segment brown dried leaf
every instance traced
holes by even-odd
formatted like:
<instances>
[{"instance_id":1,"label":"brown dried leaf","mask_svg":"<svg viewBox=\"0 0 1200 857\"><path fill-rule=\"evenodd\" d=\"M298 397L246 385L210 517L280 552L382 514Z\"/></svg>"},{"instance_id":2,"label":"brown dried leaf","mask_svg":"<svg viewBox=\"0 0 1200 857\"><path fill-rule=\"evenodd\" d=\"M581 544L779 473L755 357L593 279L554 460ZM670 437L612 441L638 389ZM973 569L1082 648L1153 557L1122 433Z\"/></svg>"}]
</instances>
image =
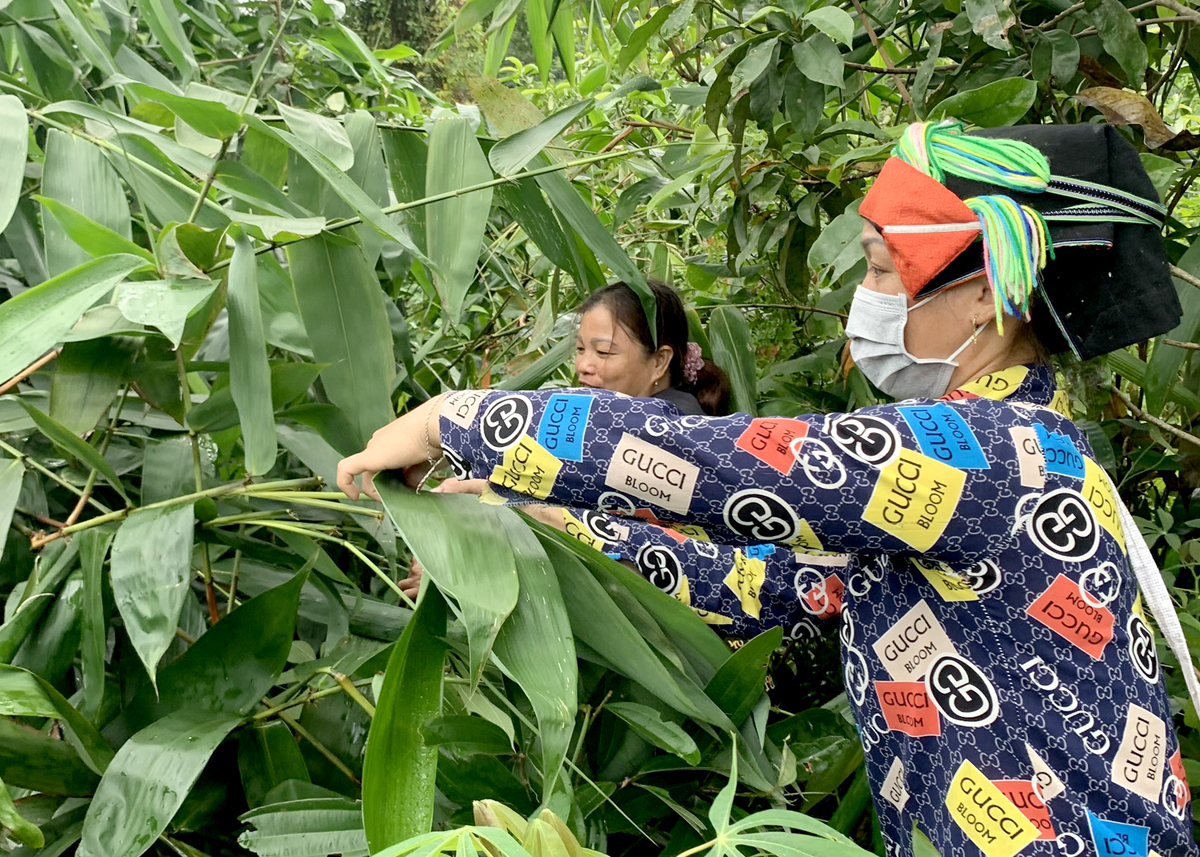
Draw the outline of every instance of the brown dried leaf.
<instances>
[{"instance_id":1,"label":"brown dried leaf","mask_svg":"<svg viewBox=\"0 0 1200 857\"><path fill-rule=\"evenodd\" d=\"M1082 55L1079 62L1079 70L1091 80L1099 86L1114 87L1119 89L1122 85L1121 81L1113 75L1094 57Z\"/></svg>"},{"instance_id":2,"label":"brown dried leaf","mask_svg":"<svg viewBox=\"0 0 1200 857\"><path fill-rule=\"evenodd\" d=\"M1148 148L1156 149L1175 138L1176 134L1163 120L1151 102L1144 95L1111 87L1100 86L1086 89L1074 96L1078 101L1101 111L1109 122L1115 125L1137 125L1143 128L1145 142Z\"/></svg>"}]
</instances>

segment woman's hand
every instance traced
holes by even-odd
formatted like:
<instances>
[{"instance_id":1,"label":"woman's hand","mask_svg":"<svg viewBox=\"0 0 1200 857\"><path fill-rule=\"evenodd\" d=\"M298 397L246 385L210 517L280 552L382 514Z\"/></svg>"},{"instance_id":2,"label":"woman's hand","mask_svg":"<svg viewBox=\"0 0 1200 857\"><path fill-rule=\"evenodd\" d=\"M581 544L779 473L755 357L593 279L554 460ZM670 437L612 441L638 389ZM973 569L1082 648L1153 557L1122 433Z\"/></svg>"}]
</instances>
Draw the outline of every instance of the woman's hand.
<instances>
[{"instance_id":1,"label":"woman's hand","mask_svg":"<svg viewBox=\"0 0 1200 857\"><path fill-rule=\"evenodd\" d=\"M478 496L482 494L488 483L486 479L471 479L465 480L447 479L431 490L436 493L459 494L470 494Z\"/></svg>"},{"instance_id":2,"label":"woman's hand","mask_svg":"<svg viewBox=\"0 0 1200 857\"><path fill-rule=\"evenodd\" d=\"M361 492L373 499L380 500L373 484L373 476L382 471L411 467L441 457L439 418L442 396L438 396L410 411L374 433L365 450L339 461L336 484L352 501L360 496L360 489L355 480L357 476L362 475Z\"/></svg>"},{"instance_id":3,"label":"woman's hand","mask_svg":"<svg viewBox=\"0 0 1200 857\"><path fill-rule=\"evenodd\" d=\"M409 598L415 601L419 592L420 584L423 573L423 568L414 557L410 565L409 575L404 579L400 581L398 585L401 591Z\"/></svg>"}]
</instances>

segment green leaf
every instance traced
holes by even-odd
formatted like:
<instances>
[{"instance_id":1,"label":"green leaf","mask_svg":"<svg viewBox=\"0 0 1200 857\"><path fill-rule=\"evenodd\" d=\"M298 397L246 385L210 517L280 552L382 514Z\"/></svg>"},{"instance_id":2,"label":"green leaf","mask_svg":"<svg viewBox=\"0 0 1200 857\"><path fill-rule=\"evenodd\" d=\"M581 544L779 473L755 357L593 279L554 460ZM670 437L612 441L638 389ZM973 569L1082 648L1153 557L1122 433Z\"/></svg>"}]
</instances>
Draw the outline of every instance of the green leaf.
<instances>
[{"instance_id":1,"label":"green leaf","mask_svg":"<svg viewBox=\"0 0 1200 857\"><path fill-rule=\"evenodd\" d=\"M189 709L171 713L132 736L120 749L101 781L85 818L79 857L140 857L167 827L217 747L240 721L241 717L219 714L201 709Z\"/></svg>"},{"instance_id":2,"label":"green leaf","mask_svg":"<svg viewBox=\"0 0 1200 857\"><path fill-rule=\"evenodd\" d=\"M14 666L0 665L0 714L10 716L45 717L61 720L69 732L69 742L93 771L101 775L113 758L113 752L108 743L90 722L81 715L53 686L36 674Z\"/></svg>"},{"instance_id":3,"label":"green leaf","mask_svg":"<svg viewBox=\"0 0 1200 857\"><path fill-rule=\"evenodd\" d=\"M755 355L749 327L742 312L737 307L717 306L710 315L707 330L712 350L712 360L729 374L732 390L732 402L734 410L757 416L757 384Z\"/></svg>"},{"instance_id":4,"label":"green leaf","mask_svg":"<svg viewBox=\"0 0 1200 857\"><path fill-rule=\"evenodd\" d=\"M576 75L575 66L576 56L575 23L574 8L569 4L555 2L556 12L550 26L553 37L567 82L574 87L576 83Z\"/></svg>"},{"instance_id":5,"label":"green leaf","mask_svg":"<svg viewBox=\"0 0 1200 857\"><path fill-rule=\"evenodd\" d=\"M730 826L730 816L738 780L738 755L735 751L731 756L731 767L729 780L719 793L710 806L708 816L713 828L720 837ZM736 750L737 740L736 735L730 735Z\"/></svg>"},{"instance_id":6,"label":"green leaf","mask_svg":"<svg viewBox=\"0 0 1200 857\"><path fill-rule=\"evenodd\" d=\"M663 720L659 712L647 706L635 703L624 702L608 703L605 708L626 722L636 733L657 747L679 756L693 766L699 763L701 754L693 739L676 723Z\"/></svg>"},{"instance_id":7,"label":"green leaf","mask_svg":"<svg viewBox=\"0 0 1200 857\"><path fill-rule=\"evenodd\" d=\"M919 828L915 819L912 825L912 854L916 857L940 857L939 853L926 834Z\"/></svg>"},{"instance_id":8,"label":"green leaf","mask_svg":"<svg viewBox=\"0 0 1200 857\"><path fill-rule=\"evenodd\" d=\"M249 807L256 808L263 805L267 794L276 787L289 780L310 782L308 770L291 729L281 721L269 721L264 723L257 723L241 732L239 740L238 762L242 785Z\"/></svg>"},{"instance_id":9,"label":"green leaf","mask_svg":"<svg viewBox=\"0 0 1200 857\"><path fill-rule=\"evenodd\" d=\"M730 85L732 94L736 95L744 89L751 85L767 68L771 63L779 37L774 37L756 43L748 50L743 58L736 66L732 74Z\"/></svg>"},{"instance_id":10,"label":"green leaf","mask_svg":"<svg viewBox=\"0 0 1200 857\"><path fill-rule=\"evenodd\" d=\"M705 691L729 716L734 724L740 726L750 714L758 700L763 696L767 674L767 667L770 656L782 643L782 628L776 627L760 634L735 651L707 684Z\"/></svg>"},{"instance_id":11,"label":"green leaf","mask_svg":"<svg viewBox=\"0 0 1200 857\"><path fill-rule=\"evenodd\" d=\"M0 627L0 664L9 664L43 613L47 609L68 575L74 570L79 548L77 544L71 542L59 549L52 546L38 557L31 583L26 585L15 613L6 612L8 618ZM6 779L11 783L18 782L0 770L0 779Z\"/></svg>"},{"instance_id":12,"label":"green leaf","mask_svg":"<svg viewBox=\"0 0 1200 857\"><path fill-rule=\"evenodd\" d=\"M227 140L236 135L242 126L242 117L224 104L217 101L188 97L165 91L141 83L132 83L127 85L128 90L140 98L156 102L161 104L203 136L219 140Z\"/></svg>"},{"instance_id":13,"label":"green leaf","mask_svg":"<svg viewBox=\"0 0 1200 857\"><path fill-rule=\"evenodd\" d=\"M32 732L25 727L7 719L0 717L0 779L10 786L28 789L52 795L75 796L87 796L93 793L100 778L82 761L74 749L64 741Z\"/></svg>"},{"instance_id":14,"label":"green leaf","mask_svg":"<svg viewBox=\"0 0 1200 857\"><path fill-rule=\"evenodd\" d=\"M1152 414L1161 415L1168 399L1168 395L1178 380L1180 370L1184 365L1188 355L1187 350L1159 342L1155 347L1147 363L1146 373L1142 385L1146 395L1145 409ZM1195 342L1200 335L1200 291L1191 285L1174 279L1175 285L1183 311L1179 325L1164 336L1178 341ZM1194 243L1179 261L1178 266L1183 270L1194 275L1200 272L1200 243Z\"/></svg>"},{"instance_id":15,"label":"green leaf","mask_svg":"<svg viewBox=\"0 0 1200 857\"><path fill-rule=\"evenodd\" d=\"M472 683L478 680L501 627L518 602L518 575L516 559L505 537L505 528L517 525L512 512L501 507L481 504L475 496L419 494L402 487L392 479L377 479L377 488L389 517L430 578L449 599L456 615L466 628L469 650L469 675Z\"/></svg>"},{"instance_id":16,"label":"green leaf","mask_svg":"<svg viewBox=\"0 0 1200 857\"><path fill-rule=\"evenodd\" d=\"M535 179L526 177L498 187L496 194L499 202L516 221L542 252L553 264L567 271L578 282L588 282L586 273L580 274L574 253L587 250L578 246L572 247L574 236L566 233L546 201ZM590 266L595 267L594 257Z\"/></svg>"},{"instance_id":17,"label":"green leaf","mask_svg":"<svg viewBox=\"0 0 1200 857\"><path fill-rule=\"evenodd\" d=\"M31 196L52 216L65 235L92 257L121 253L140 256L152 265L156 262L153 253L107 227L76 211L62 201L39 195Z\"/></svg>"},{"instance_id":18,"label":"green leaf","mask_svg":"<svg viewBox=\"0 0 1200 857\"><path fill-rule=\"evenodd\" d=\"M389 129L382 132L383 149L393 192L400 203L414 202L425 197L425 181L427 169L428 151L424 135L411 131ZM404 216L411 229L412 237L421 250L425 252L425 205L405 211Z\"/></svg>"},{"instance_id":19,"label":"green leaf","mask_svg":"<svg viewBox=\"0 0 1200 857\"><path fill-rule=\"evenodd\" d=\"M269 365L270 379L270 399L272 410L277 411L304 394L329 365L323 364L275 361ZM197 404L188 414L187 423L196 432L216 432L239 425L238 412L229 385L215 388L207 399ZM189 476L191 466L189 457Z\"/></svg>"},{"instance_id":20,"label":"green leaf","mask_svg":"<svg viewBox=\"0 0 1200 857\"><path fill-rule=\"evenodd\" d=\"M102 528L91 528L74 537L79 543L79 551L83 575L83 601L80 649L83 685L82 713L92 719L99 712L103 700L105 677L105 655L107 639L107 626L105 620L103 581L103 564L114 534Z\"/></svg>"},{"instance_id":21,"label":"green leaf","mask_svg":"<svg viewBox=\"0 0 1200 857\"><path fill-rule=\"evenodd\" d=\"M72 210L100 224L128 241L131 237L131 216L126 193L117 175L100 148L78 136L50 128L47 135L41 194L46 198L59 200ZM90 254L77 244L54 219L43 223L46 260L51 275L63 273L88 260Z\"/></svg>"},{"instance_id":22,"label":"green leaf","mask_svg":"<svg viewBox=\"0 0 1200 857\"><path fill-rule=\"evenodd\" d=\"M227 306L229 320L230 388L240 419L246 470L249 475L264 475L276 464L277 442L271 392L271 373L267 358L265 337L258 289L256 260L253 247L247 237L239 235L236 239L229 275Z\"/></svg>"},{"instance_id":23,"label":"green leaf","mask_svg":"<svg viewBox=\"0 0 1200 857\"><path fill-rule=\"evenodd\" d=\"M245 226L248 233L260 240L271 242L285 242L320 234L328 224L326 217L286 217L271 215L260 215L234 211L228 211L231 221Z\"/></svg>"},{"instance_id":24,"label":"green leaf","mask_svg":"<svg viewBox=\"0 0 1200 857\"><path fill-rule=\"evenodd\" d=\"M426 744L439 746L456 755L462 756L481 753L491 755L507 755L513 753L512 742L501 728L483 717L462 715L432 719L423 726L422 733Z\"/></svg>"},{"instance_id":25,"label":"green leaf","mask_svg":"<svg viewBox=\"0 0 1200 857\"><path fill-rule=\"evenodd\" d=\"M844 60L836 44L822 32L811 36L803 42L796 43L793 47L793 58L796 66L803 75L810 80L837 87L842 87L844 75Z\"/></svg>"},{"instance_id":26,"label":"green leaf","mask_svg":"<svg viewBox=\"0 0 1200 857\"><path fill-rule=\"evenodd\" d=\"M842 43L849 47L853 47L853 37L855 26L855 22L852 16L844 10L835 6L826 6L808 11L802 19L813 25L832 39Z\"/></svg>"},{"instance_id":27,"label":"green leaf","mask_svg":"<svg viewBox=\"0 0 1200 857\"><path fill-rule=\"evenodd\" d=\"M442 303L442 312L446 324L456 324L460 318L467 293L475 279L475 270L485 232L493 194L491 187L428 204L426 214L426 248L435 269L437 290ZM429 150L425 187L429 196L453 191L490 181L493 175L469 122L464 118L447 117L436 120L429 134Z\"/></svg>"},{"instance_id":28,"label":"green leaf","mask_svg":"<svg viewBox=\"0 0 1200 857\"><path fill-rule=\"evenodd\" d=\"M134 511L120 527L113 542L111 560L111 579L114 598L131 642L153 683L157 680L157 664L174 638L184 600L189 596L189 585L193 577L191 565L194 513L192 504Z\"/></svg>"},{"instance_id":29,"label":"green leaf","mask_svg":"<svg viewBox=\"0 0 1200 857\"><path fill-rule=\"evenodd\" d=\"M18 204L24 175L28 146L29 126L23 103L16 96L5 94L0 96L0 233L6 229Z\"/></svg>"},{"instance_id":30,"label":"green leaf","mask_svg":"<svg viewBox=\"0 0 1200 857\"><path fill-rule=\"evenodd\" d=\"M967 123L983 127L995 127L1012 125L1021 119L1032 106L1037 95L1037 85L1034 81L1020 78L1008 78L989 83L979 88L959 93L938 103L933 109L931 118L957 118Z\"/></svg>"},{"instance_id":31,"label":"green leaf","mask_svg":"<svg viewBox=\"0 0 1200 857\"><path fill-rule=\"evenodd\" d=\"M549 556L534 535L509 508L498 507L511 521L503 529L515 557L520 586L517 606L502 628L496 642L494 654L503 671L521 687L535 713L541 745L542 798L548 802L555 790L574 726L578 702L578 669L575 646L564 595Z\"/></svg>"},{"instance_id":32,"label":"green leaf","mask_svg":"<svg viewBox=\"0 0 1200 857\"><path fill-rule=\"evenodd\" d=\"M20 815L4 783L0 779L0 827L11 831L17 840L27 846L36 849L44 848L45 842L41 829Z\"/></svg>"},{"instance_id":33,"label":"green leaf","mask_svg":"<svg viewBox=\"0 0 1200 857\"><path fill-rule=\"evenodd\" d=\"M10 530L10 526L15 506L19 497L24 476L24 466L20 460L0 456L0 559L3 558L6 541Z\"/></svg>"},{"instance_id":34,"label":"green leaf","mask_svg":"<svg viewBox=\"0 0 1200 857\"><path fill-rule=\"evenodd\" d=\"M357 432L357 446L363 447L374 431L392 420L391 390L395 369L391 335L382 305L385 298L374 270L368 265L361 248L323 235L289 246L287 253L295 294L316 362L329 365L321 374L330 402L342 409Z\"/></svg>"},{"instance_id":35,"label":"green leaf","mask_svg":"<svg viewBox=\"0 0 1200 857\"><path fill-rule=\"evenodd\" d=\"M122 315L130 321L155 327L169 339L174 347L179 347L188 318L210 298L218 285L217 281L205 280L171 279L159 280L131 281L121 284L116 293L116 304Z\"/></svg>"},{"instance_id":36,"label":"green leaf","mask_svg":"<svg viewBox=\"0 0 1200 857\"><path fill-rule=\"evenodd\" d=\"M261 857L326 857L331 853L344 857L367 857L369 852L363 828L362 810L359 804L344 798L310 798L266 805L244 814L238 819L252 826L238 837L239 844Z\"/></svg>"},{"instance_id":37,"label":"green leaf","mask_svg":"<svg viewBox=\"0 0 1200 857\"><path fill-rule=\"evenodd\" d=\"M616 71L620 72L624 70L634 58L640 56L646 48L651 38L657 34L673 11L673 7L668 4L658 8L653 16L646 22L637 27L625 42L617 58L617 66Z\"/></svg>"},{"instance_id":38,"label":"green leaf","mask_svg":"<svg viewBox=\"0 0 1200 857\"><path fill-rule=\"evenodd\" d=\"M551 0L524 0L523 9L525 16L530 44L533 50L535 64L538 68L542 86L547 86L553 53L552 39L549 30L549 13L547 7Z\"/></svg>"},{"instance_id":39,"label":"green leaf","mask_svg":"<svg viewBox=\"0 0 1200 857\"><path fill-rule=\"evenodd\" d=\"M50 394L50 416L74 435L84 435L92 431L101 417L107 414L125 378L125 372L140 346L139 340L123 337L103 337L98 339L66 343L54 365Z\"/></svg>"},{"instance_id":40,"label":"green leaf","mask_svg":"<svg viewBox=\"0 0 1200 857\"><path fill-rule=\"evenodd\" d=\"M982 37L989 46L1006 52L1012 49L1006 34L1008 29L1015 25L1016 21L1009 0L964 0L964 7L975 33Z\"/></svg>"},{"instance_id":41,"label":"green leaf","mask_svg":"<svg viewBox=\"0 0 1200 857\"><path fill-rule=\"evenodd\" d=\"M589 98L557 111L535 127L520 131L495 144L487 155L493 169L501 176L514 175L581 116L591 110L596 102Z\"/></svg>"},{"instance_id":42,"label":"green leaf","mask_svg":"<svg viewBox=\"0 0 1200 857\"><path fill-rule=\"evenodd\" d=\"M1042 43L1047 44L1051 47L1052 55L1050 66L1050 76L1060 84L1065 84L1073 78L1078 69L1080 58L1080 52L1079 41L1070 32L1054 29L1042 34Z\"/></svg>"},{"instance_id":43,"label":"green leaf","mask_svg":"<svg viewBox=\"0 0 1200 857\"><path fill-rule=\"evenodd\" d=\"M107 76L114 76L120 73L116 63L87 18L77 15L71 3L66 0L50 0L56 16L70 35L75 48L84 57L96 68L103 71Z\"/></svg>"},{"instance_id":44,"label":"green leaf","mask_svg":"<svg viewBox=\"0 0 1200 857\"><path fill-rule=\"evenodd\" d=\"M153 687L145 686L132 707L141 725L167 713L184 709L200 709L243 715L249 712L270 690L284 669L294 635L297 612L307 573L300 572L244 603L208 630L178 659L165 666L158 677L157 699Z\"/></svg>"},{"instance_id":45,"label":"green leaf","mask_svg":"<svg viewBox=\"0 0 1200 857\"><path fill-rule=\"evenodd\" d=\"M391 652L367 742L363 765L363 820L370 849L373 853L413 836L428 832L432 823L438 750L424 741L421 730L424 723L441 713L443 668L447 648L443 638L446 632L446 604L436 587L426 586L416 612Z\"/></svg>"},{"instance_id":46,"label":"green leaf","mask_svg":"<svg viewBox=\"0 0 1200 857\"><path fill-rule=\"evenodd\" d=\"M345 129L342 124L331 118L311 111L295 108L285 103L276 101L276 107L292 134L323 155L340 170L347 171L354 165L354 151Z\"/></svg>"},{"instance_id":47,"label":"green leaf","mask_svg":"<svg viewBox=\"0 0 1200 857\"><path fill-rule=\"evenodd\" d=\"M95 470L129 503L129 498L121 481L112 467L96 449L47 415L22 399L20 402L41 433L51 441L57 448L70 457L78 460Z\"/></svg>"},{"instance_id":48,"label":"green leaf","mask_svg":"<svg viewBox=\"0 0 1200 857\"><path fill-rule=\"evenodd\" d=\"M88 261L76 268L53 278L0 304L0 368L5 380L23 369L43 354L51 344L59 341L91 306L130 273L146 266L145 259L128 255L115 255Z\"/></svg>"},{"instance_id":49,"label":"green leaf","mask_svg":"<svg viewBox=\"0 0 1200 857\"><path fill-rule=\"evenodd\" d=\"M1148 60L1147 46L1140 35L1135 17L1120 0L1085 0L1085 8L1091 18L1106 52L1116 60L1125 73L1128 86L1136 91L1142 87Z\"/></svg>"},{"instance_id":50,"label":"green leaf","mask_svg":"<svg viewBox=\"0 0 1200 857\"><path fill-rule=\"evenodd\" d=\"M188 37L183 28L174 0L144 0L139 6L139 11L146 20L151 31L176 68L187 79L198 72L197 63Z\"/></svg>"}]
</instances>

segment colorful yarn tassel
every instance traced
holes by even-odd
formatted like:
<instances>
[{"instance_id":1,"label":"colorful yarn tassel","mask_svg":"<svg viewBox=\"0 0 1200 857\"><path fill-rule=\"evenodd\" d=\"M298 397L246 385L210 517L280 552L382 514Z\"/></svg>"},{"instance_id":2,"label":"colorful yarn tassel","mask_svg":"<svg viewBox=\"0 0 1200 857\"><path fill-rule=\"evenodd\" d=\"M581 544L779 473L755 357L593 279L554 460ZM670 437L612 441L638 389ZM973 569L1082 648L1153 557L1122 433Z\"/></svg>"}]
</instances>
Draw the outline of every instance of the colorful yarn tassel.
<instances>
[{"instance_id":1,"label":"colorful yarn tassel","mask_svg":"<svg viewBox=\"0 0 1200 857\"><path fill-rule=\"evenodd\" d=\"M946 173L1012 190L1037 193L1046 190L1050 175L1049 164L1044 155L1031 145L1016 140L968 136L963 133L963 123L953 120L944 120L934 123L913 123L905 131L892 154L944 184Z\"/></svg>"},{"instance_id":2,"label":"colorful yarn tassel","mask_svg":"<svg viewBox=\"0 0 1200 857\"><path fill-rule=\"evenodd\" d=\"M966 199L965 203L981 221L985 271L995 297L998 333L1003 334L1003 314L1028 318L1030 301L1037 284L1040 270L1046 266L1048 256L1053 259L1053 249L1044 219L1038 211L1019 204L1009 197L999 194Z\"/></svg>"}]
</instances>

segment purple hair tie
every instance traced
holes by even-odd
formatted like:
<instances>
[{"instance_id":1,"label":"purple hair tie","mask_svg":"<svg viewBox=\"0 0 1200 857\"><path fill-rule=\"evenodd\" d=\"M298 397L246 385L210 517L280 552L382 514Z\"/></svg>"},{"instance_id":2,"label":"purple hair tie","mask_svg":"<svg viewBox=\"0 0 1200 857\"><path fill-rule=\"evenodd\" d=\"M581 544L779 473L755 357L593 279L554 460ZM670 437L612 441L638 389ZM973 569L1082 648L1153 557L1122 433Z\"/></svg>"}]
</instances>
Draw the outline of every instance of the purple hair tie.
<instances>
[{"instance_id":1,"label":"purple hair tie","mask_svg":"<svg viewBox=\"0 0 1200 857\"><path fill-rule=\"evenodd\" d=\"M687 344L683 360L683 366L682 371L684 380L690 384L694 384L704 364L701 347L695 342L691 341Z\"/></svg>"}]
</instances>

